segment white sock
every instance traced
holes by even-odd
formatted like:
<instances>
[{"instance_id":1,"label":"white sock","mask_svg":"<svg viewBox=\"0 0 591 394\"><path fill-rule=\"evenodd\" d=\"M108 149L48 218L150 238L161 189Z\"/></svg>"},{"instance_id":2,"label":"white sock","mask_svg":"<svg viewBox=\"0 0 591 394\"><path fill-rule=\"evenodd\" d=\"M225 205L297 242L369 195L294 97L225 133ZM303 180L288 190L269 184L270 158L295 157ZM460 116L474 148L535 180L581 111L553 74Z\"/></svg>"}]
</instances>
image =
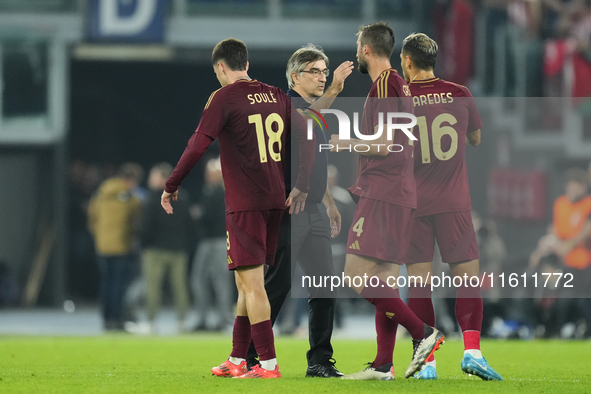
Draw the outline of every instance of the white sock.
<instances>
[{"instance_id":1,"label":"white sock","mask_svg":"<svg viewBox=\"0 0 591 394\"><path fill-rule=\"evenodd\" d=\"M228 360L235 365L240 365L241 361L242 362L246 360L243 358L238 358L230 356Z\"/></svg>"},{"instance_id":2,"label":"white sock","mask_svg":"<svg viewBox=\"0 0 591 394\"><path fill-rule=\"evenodd\" d=\"M469 349L464 351L464 355L469 354L475 358L479 359L482 358L483 358L481 351L482 350L474 349Z\"/></svg>"},{"instance_id":3,"label":"white sock","mask_svg":"<svg viewBox=\"0 0 591 394\"><path fill-rule=\"evenodd\" d=\"M276 358L272 358L274 359L266 360L262 360L260 361L261 365L262 368L266 370L275 370L276 366L277 366L277 362Z\"/></svg>"}]
</instances>

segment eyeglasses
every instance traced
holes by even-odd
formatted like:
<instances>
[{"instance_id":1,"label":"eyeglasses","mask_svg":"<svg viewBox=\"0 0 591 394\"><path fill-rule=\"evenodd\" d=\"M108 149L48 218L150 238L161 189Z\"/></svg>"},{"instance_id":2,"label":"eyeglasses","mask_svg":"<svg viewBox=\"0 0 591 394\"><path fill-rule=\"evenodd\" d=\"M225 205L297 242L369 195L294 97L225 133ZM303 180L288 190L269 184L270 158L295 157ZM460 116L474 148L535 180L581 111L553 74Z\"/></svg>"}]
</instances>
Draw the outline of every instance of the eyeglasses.
<instances>
[{"instance_id":1,"label":"eyeglasses","mask_svg":"<svg viewBox=\"0 0 591 394\"><path fill-rule=\"evenodd\" d=\"M327 69L321 70L316 68L312 68L312 69L305 71L300 71L302 72L309 73L314 77L318 78L322 72L326 78L327 77L330 75L330 69L326 68Z\"/></svg>"}]
</instances>

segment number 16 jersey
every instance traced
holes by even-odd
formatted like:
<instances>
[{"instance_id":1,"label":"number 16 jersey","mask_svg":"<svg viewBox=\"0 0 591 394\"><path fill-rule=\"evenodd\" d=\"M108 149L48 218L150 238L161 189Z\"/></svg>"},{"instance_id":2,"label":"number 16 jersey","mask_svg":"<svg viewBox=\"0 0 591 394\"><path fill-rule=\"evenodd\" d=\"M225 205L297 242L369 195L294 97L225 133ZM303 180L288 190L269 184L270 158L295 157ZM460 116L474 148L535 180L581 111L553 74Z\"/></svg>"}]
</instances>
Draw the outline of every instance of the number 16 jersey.
<instances>
[{"instance_id":1,"label":"number 16 jersey","mask_svg":"<svg viewBox=\"0 0 591 394\"><path fill-rule=\"evenodd\" d=\"M434 78L429 80L414 81L409 84L413 100L414 114L417 118L417 124L414 129L414 135L418 137L414 149L414 170L417 193L417 209L414 217L431 215L448 212L471 211L471 206L468 179L464 155L467 135L481 128L482 123L471 94L466 87Z\"/></svg>"}]
</instances>

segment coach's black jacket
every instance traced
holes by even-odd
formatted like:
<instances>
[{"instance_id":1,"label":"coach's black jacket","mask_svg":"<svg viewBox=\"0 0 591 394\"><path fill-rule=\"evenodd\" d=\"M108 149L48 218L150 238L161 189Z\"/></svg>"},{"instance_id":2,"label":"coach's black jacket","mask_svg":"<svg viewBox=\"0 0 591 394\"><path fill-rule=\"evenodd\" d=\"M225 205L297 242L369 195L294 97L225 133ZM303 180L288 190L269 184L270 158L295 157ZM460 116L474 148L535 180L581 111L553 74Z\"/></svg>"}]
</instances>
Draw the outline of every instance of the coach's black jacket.
<instances>
[{"instance_id":1,"label":"coach's black jacket","mask_svg":"<svg viewBox=\"0 0 591 394\"><path fill-rule=\"evenodd\" d=\"M324 132L318 127L313 128L316 139L315 158L310 179L310 188L306 203L306 210L318 210L317 204L321 203L327 187L327 177L328 155L327 150L319 151L320 144L327 144L328 142ZM291 142L289 139L286 145L286 164L284 168L284 172L286 189L286 195L289 195L293 186L290 179L297 179L297 170L299 167L298 156L295 151L292 157ZM289 89L286 94L291 98L295 107L301 109L307 108L310 104L301 97L296 91ZM294 116L300 114L291 114Z\"/></svg>"}]
</instances>

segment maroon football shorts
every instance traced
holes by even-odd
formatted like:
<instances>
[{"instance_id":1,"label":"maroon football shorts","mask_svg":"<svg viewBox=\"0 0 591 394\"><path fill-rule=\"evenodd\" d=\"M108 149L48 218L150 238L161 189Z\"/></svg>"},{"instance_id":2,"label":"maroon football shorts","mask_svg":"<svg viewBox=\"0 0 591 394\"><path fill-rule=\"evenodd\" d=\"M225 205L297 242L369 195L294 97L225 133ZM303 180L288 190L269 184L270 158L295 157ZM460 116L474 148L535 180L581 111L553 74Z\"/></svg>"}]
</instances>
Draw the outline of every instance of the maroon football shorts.
<instances>
[{"instance_id":1,"label":"maroon football shorts","mask_svg":"<svg viewBox=\"0 0 591 394\"><path fill-rule=\"evenodd\" d=\"M377 200L366 198L360 198L356 209L352 226L349 232L347 246L347 253L364 256L373 257L390 263L403 264L410 240L413 209Z\"/></svg>"},{"instance_id":2,"label":"maroon football shorts","mask_svg":"<svg viewBox=\"0 0 591 394\"><path fill-rule=\"evenodd\" d=\"M470 211L463 211L461 212L451 212L419 217L414 217L411 240L406 259L406 264L429 262L433 262L435 240L436 240L441 253L443 263L455 263L473 260L480 258Z\"/></svg>"},{"instance_id":3,"label":"maroon football shorts","mask_svg":"<svg viewBox=\"0 0 591 394\"><path fill-rule=\"evenodd\" d=\"M228 269L233 270L240 267L266 264L273 266L279 230L284 210L274 209L276 210L256 211L245 211L230 213L226 215Z\"/></svg>"}]
</instances>

